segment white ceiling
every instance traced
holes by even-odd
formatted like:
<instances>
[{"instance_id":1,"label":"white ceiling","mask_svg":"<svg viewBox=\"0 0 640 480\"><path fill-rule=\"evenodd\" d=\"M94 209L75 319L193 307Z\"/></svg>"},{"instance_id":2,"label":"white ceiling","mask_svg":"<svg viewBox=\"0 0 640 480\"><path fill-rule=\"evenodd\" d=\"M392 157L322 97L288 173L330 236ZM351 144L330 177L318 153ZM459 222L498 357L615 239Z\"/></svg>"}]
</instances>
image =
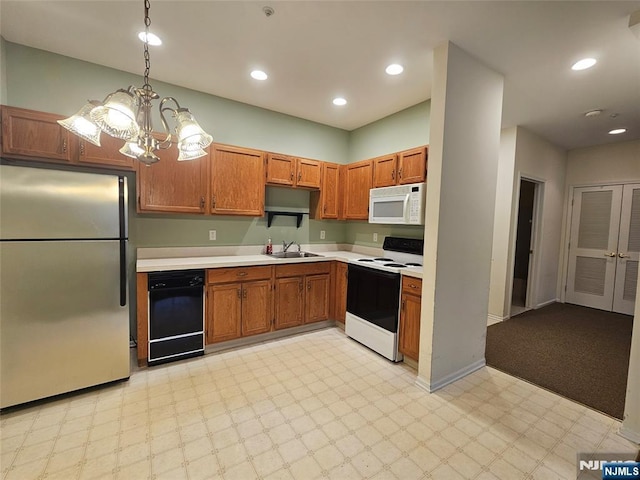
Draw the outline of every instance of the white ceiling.
<instances>
[{"instance_id":1,"label":"white ceiling","mask_svg":"<svg viewBox=\"0 0 640 480\"><path fill-rule=\"evenodd\" d=\"M433 47L448 39L505 76L503 127L523 125L561 147L572 148L640 138L640 41L628 27L630 13L640 9L640 1L326 1L219 1L151 0L151 28L165 43L151 49L151 77L160 80L344 129L351 130L430 98ZM0 0L0 32L6 40L139 74L143 71L142 45L135 35L143 29L143 1L26 1ZM590 55L599 61L591 70L576 72L569 69L576 60ZM384 74L384 67L395 62L405 65L405 73L394 78ZM266 83L251 79L248 72L258 67L270 74ZM344 107L336 107L330 102L334 96L344 96L350 102ZM582 114L597 107L605 112L597 118L585 118ZM627 134L613 136L606 133L614 127L627 127ZM262 9L266 4L275 8L275 14L267 18ZM197 114L197 106L188 106Z\"/></svg>"}]
</instances>

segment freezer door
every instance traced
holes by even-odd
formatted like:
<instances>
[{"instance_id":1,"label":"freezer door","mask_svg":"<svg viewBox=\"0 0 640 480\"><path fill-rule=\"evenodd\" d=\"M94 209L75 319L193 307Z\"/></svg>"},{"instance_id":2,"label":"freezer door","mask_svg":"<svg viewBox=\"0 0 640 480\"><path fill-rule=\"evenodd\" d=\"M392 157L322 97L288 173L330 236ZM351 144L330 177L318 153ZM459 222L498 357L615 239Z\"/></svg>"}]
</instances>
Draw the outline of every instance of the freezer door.
<instances>
[{"instance_id":1,"label":"freezer door","mask_svg":"<svg viewBox=\"0 0 640 480\"><path fill-rule=\"evenodd\" d=\"M124 197L126 201L126 184L116 176L4 165L0 165L0 238L12 240L35 239L55 239L119 238L121 229L120 221L123 208L121 189L125 189ZM118 182L123 182L122 188Z\"/></svg>"},{"instance_id":2,"label":"freezer door","mask_svg":"<svg viewBox=\"0 0 640 480\"><path fill-rule=\"evenodd\" d=\"M0 408L14 405L124 378L129 377L129 320L128 307L120 307L120 272L118 260L120 246L118 241L20 242L5 242L0 242Z\"/></svg>"}]
</instances>

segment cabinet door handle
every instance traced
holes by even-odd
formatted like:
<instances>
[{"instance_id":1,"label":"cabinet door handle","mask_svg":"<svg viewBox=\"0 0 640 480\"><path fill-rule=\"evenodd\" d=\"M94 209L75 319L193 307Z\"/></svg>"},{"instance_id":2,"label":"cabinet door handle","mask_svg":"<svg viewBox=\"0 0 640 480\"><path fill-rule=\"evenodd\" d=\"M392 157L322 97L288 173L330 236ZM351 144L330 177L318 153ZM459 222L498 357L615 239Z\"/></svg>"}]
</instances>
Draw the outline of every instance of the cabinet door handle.
<instances>
[{"instance_id":1,"label":"cabinet door handle","mask_svg":"<svg viewBox=\"0 0 640 480\"><path fill-rule=\"evenodd\" d=\"M242 289L240 288L237 289L237 294L238 298L241 298L242 294Z\"/></svg>"},{"instance_id":2,"label":"cabinet door handle","mask_svg":"<svg viewBox=\"0 0 640 480\"><path fill-rule=\"evenodd\" d=\"M67 152L67 140L65 139L63 139L62 144L62 152L65 153Z\"/></svg>"},{"instance_id":3,"label":"cabinet door handle","mask_svg":"<svg viewBox=\"0 0 640 480\"><path fill-rule=\"evenodd\" d=\"M215 209L216 207L216 198L214 194L212 197L212 208Z\"/></svg>"},{"instance_id":4,"label":"cabinet door handle","mask_svg":"<svg viewBox=\"0 0 640 480\"><path fill-rule=\"evenodd\" d=\"M300 171L298 174L298 182L301 181L302 174Z\"/></svg>"},{"instance_id":5,"label":"cabinet door handle","mask_svg":"<svg viewBox=\"0 0 640 480\"><path fill-rule=\"evenodd\" d=\"M615 257L616 255L616 253L614 252L606 252L605 251L604 256L609 257Z\"/></svg>"},{"instance_id":6,"label":"cabinet door handle","mask_svg":"<svg viewBox=\"0 0 640 480\"><path fill-rule=\"evenodd\" d=\"M241 271L240 273L239 271L237 275L241 277L244 276L248 275L247 274L247 272L245 271Z\"/></svg>"},{"instance_id":7,"label":"cabinet door handle","mask_svg":"<svg viewBox=\"0 0 640 480\"><path fill-rule=\"evenodd\" d=\"M619 258L630 258L630 255L621 253L618 254Z\"/></svg>"},{"instance_id":8,"label":"cabinet door handle","mask_svg":"<svg viewBox=\"0 0 640 480\"><path fill-rule=\"evenodd\" d=\"M243 289L243 295L242 295L245 300L247 297L247 290L245 289Z\"/></svg>"},{"instance_id":9,"label":"cabinet door handle","mask_svg":"<svg viewBox=\"0 0 640 480\"><path fill-rule=\"evenodd\" d=\"M402 168L400 168L398 174L400 180L402 177Z\"/></svg>"},{"instance_id":10,"label":"cabinet door handle","mask_svg":"<svg viewBox=\"0 0 640 480\"><path fill-rule=\"evenodd\" d=\"M299 282L299 291L303 291L303 283L301 282Z\"/></svg>"},{"instance_id":11,"label":"cabinet door handle","mask_svg":"<svg viewBox=\"0 0 640 480\"><path fill-rule=\"evenodd\" d=\"M294 174L292 171L290 174L290 179L292 182L294 178Z\"/></svg>"},{"instance_id":12,"label":"cabinet door handle","mask_svg":"<svg viewBox=\"0 0 640 480\"><path fill-rule=\"evenodd\" d=\"M402 300L402 310L405 310L405 306L406 302L405 300Z\"/></svg>"},{"instance_id":13,"label":"cabinet door handle","mask_svg":"<svg viewBox=\"0 0 640 480\"><path fill-rule=\"evenodd\" d=\"M81 156L85 156L85 143L84 141L80 141L80 154ZM64 146L63 149L64 151Z\"/></svg>"},{"instance_id":14,"label":"cabinet door handle","mask_svg":"<svg viewBox=\"0 0 640 480\"><path fill-rule=\"evenodd\" d=\"M204 197L201 197L200 202L200 208L202 211L205 207L205 201Z\"/></svg>"},{"instance_id":15,"label":"cabinet door handle","mask_svg":"<svg viewBox=\"0 0 640 480\"><path fill-rule=\"evenodd\" d=\"M395 170L392 170L391 175L392 180L395 180Z\"/></svg>"},{"instance_id":16,"label":"cabinet door handle","mask_svg":"<svg viewBox=\"0 0 640 480\"><path fill-rule=\"evenodd\" d=\"M307 286L307 290L311 290L311 283L308 283Z\"/></svg>"},{"instance_id":17,"label":"cabinet door handle","mask_svg":"<svg viewBox=\"0 0 640 480\"><path fill-rule=\"evenodd\" d=\"M409 287L415 289L417 289L417 285L415 284L409 284Z\"/></svg>"}]
</instances>

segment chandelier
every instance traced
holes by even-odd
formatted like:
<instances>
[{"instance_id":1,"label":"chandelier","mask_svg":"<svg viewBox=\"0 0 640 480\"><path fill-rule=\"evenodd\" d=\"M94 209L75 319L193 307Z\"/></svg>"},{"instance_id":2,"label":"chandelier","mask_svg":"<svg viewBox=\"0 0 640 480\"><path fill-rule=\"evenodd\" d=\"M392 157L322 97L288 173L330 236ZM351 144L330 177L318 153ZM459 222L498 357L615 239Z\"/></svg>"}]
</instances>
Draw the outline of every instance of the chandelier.
<instances>
[{"instance_id":1,"label":"chandelier","mask_svg":"<svg viewBox=\"0 0 640 480\"><path fill-rule=\"evenodd\" d=\"M144 50L145 68L143 86L139 88L133 86L110 93L103 101L90 100L74 115L57 123L80 137L100 147L100 134L103 132L113 137L124 140L124 146L119 150L123 155L137 159L148 166L158 161L156 150L169 148L172 144L172 135L165 114L169 113L176 123L175 132L179 154L177 161L196 159L206 155L205 149L212 143L212 137L203 130L188 109L181 107L174 97L165 97L160 101L159 112L164 131L160 140L154 136L151 117L152 101L158 99L159 95L154 91L149 83L150 59L148 45L150 21L149 13L150 5L149 0L144 0L145 25ZM176 109L168 106L169 102L175 104Z\"/></svg>"}]
</instances>

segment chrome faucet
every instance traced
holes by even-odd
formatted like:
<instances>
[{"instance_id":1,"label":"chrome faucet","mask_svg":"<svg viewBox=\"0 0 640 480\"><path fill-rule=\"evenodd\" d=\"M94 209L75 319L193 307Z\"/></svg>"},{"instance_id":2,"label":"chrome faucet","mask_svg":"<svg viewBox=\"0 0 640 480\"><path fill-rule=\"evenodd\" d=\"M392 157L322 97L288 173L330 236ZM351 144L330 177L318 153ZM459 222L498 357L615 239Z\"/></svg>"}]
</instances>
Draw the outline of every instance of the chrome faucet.
<instances>
[{"instance_id":1,"label":"chrome faucet","mask_svg":"<svg viewBox=\"0 0 640 480\"><path fill-rule=\"evenodd\" d=\"M288 249L295 243L297 242L293 241L288 244L283 240L282 244L283 246L283 252L287 252Z\"/></svg>"}]
</instances>

